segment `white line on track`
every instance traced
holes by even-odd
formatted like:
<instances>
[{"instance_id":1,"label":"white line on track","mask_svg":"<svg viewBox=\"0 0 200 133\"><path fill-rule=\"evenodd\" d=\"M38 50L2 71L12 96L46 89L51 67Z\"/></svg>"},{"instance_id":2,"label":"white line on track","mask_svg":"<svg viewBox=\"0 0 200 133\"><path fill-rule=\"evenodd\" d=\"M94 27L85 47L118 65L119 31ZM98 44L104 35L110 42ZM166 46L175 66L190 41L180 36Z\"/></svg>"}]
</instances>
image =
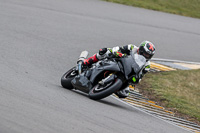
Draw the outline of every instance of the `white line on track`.
<instances>
[{"instance_id":1,"label":"white line on track","mask_svg":"<svg viewBox=\"0 0 200 133\"><path fill-rule=\"evenodd\" d=\"M121 102L133 108L143 112L156 118L166 122L175 126L179 128L183 129L187 131L192 132L192 131L183 127L181 127L177 125L172 122L170 122L159 117L151 114L145 111L130 104L117 98L117 97L111 95L112 97Z\"/></svg>"},{"instance_id":2,"label":"white line on track","mask_svg":"<svg viewBox=\"0 0 200 133\"><path fill-rule=\"evenodd\" d=\"M153 61L158 61L171 62L181 63L194 64L200 65L200 63L198 62L191 62L187 61L175 60L167 59L155 58L150 59Z\"/></svg>"}]
</instances>

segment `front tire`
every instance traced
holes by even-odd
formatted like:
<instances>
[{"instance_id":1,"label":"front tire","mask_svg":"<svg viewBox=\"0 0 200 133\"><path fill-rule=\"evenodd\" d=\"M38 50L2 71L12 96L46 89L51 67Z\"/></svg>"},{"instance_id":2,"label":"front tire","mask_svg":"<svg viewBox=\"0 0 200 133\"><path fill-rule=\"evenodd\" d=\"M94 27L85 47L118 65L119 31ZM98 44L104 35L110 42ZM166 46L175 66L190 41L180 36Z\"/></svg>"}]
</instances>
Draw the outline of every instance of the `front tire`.
<instances>
[{"instance_id":1,"label":"front tire","mask_svg":"<svg viewBox=\"0 0 200 133\"><path fill-rule=\"evenodd\" d=\"M61 78L61 84L64 88L72 90L70 89L73 89L73 87L71 83L71 82L77 74L75 72L75 67L72 68L64 74Z\"/></svg>"},{"instance_id":2,"label":"front tire","mask_svg":"<svg viewBox=\"0 0 200 133\"><path fill-rule=\"evenodd\" d=\"M118 78L115 79L115 80L110 83L109 83L108 87L107 85L104 87L98 84L93 87L89 92L89 98L93 99L94 100L98 100L106 97L110 95L120 89L123 84L122 80Z\"/></svg>"}]
</instances>

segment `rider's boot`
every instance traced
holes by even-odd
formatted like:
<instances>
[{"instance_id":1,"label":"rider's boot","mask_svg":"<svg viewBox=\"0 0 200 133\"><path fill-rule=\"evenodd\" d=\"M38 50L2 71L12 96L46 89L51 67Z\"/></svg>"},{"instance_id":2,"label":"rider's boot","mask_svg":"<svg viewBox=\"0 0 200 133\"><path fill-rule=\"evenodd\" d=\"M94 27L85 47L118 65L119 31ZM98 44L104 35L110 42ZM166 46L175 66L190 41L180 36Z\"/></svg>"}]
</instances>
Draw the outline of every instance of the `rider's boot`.
<instances>
[{"instance_id":1,"label":"rider's boot","mask_svg":"<svg viewBox=\"0 0 200 133\"><path fill-rule=\"evenodd\" d=\"M123 89L116 92L115 94L120 98L125 98L129 96L130 95L130 91L129 87L127 87Z\"/></svg>"}]
</instances>

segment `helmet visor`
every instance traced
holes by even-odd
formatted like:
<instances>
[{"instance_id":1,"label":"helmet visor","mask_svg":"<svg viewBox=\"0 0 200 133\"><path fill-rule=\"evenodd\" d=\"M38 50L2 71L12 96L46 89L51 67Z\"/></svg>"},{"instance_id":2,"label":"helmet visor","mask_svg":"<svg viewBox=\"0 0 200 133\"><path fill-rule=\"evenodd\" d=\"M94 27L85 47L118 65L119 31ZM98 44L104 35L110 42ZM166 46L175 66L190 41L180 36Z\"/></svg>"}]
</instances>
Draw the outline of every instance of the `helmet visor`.
<instances>
[{"instance_id":1,"label":"helmet visor","mask_svg":"<svg viewBox=\"0 0 200 133\"><path fill-rule=\"evenodd\" d=\"M151 59L153 55L151 55L144 51L143 54L144 57L149 60L150 59Z\"/></svg>"}]
</instances>

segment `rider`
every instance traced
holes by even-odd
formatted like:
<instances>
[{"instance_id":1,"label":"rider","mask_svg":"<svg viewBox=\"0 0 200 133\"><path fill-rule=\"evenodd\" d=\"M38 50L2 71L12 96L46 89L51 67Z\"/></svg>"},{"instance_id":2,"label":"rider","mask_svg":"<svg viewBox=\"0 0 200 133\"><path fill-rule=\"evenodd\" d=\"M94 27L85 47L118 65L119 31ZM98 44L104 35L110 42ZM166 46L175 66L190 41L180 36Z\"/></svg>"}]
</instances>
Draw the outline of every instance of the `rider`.
<instances>
[{"instance_id":1,"label":"rider","mask_svg":"<svg viewBox=\"0 0 200 133\"><path fill-rule=\"evenodd\" d=\"M83 61L83 65L88 66L92 65L91 64L108 57L115 57L119 58L123 57L127 55L130 55L130 52L134 52L132 53L137 54L144 56L146 58L146 62L144 70L142 71L142 75L139 76L141 77L134 77L133 80L134 84L135 84L139 83L144 74L148 72L150 69L150 61L149 61L155 53L155 46L149 41L143 41L138 48L137 46L136 46L132 44L129 44L125 46L119 47L119 46L111 48L103 48L99 50L99 52L88 58ZM127 97L129 94L129 89L128 87L115 93L118 97L123 98Z\"/></svg>"}]
</instances>

